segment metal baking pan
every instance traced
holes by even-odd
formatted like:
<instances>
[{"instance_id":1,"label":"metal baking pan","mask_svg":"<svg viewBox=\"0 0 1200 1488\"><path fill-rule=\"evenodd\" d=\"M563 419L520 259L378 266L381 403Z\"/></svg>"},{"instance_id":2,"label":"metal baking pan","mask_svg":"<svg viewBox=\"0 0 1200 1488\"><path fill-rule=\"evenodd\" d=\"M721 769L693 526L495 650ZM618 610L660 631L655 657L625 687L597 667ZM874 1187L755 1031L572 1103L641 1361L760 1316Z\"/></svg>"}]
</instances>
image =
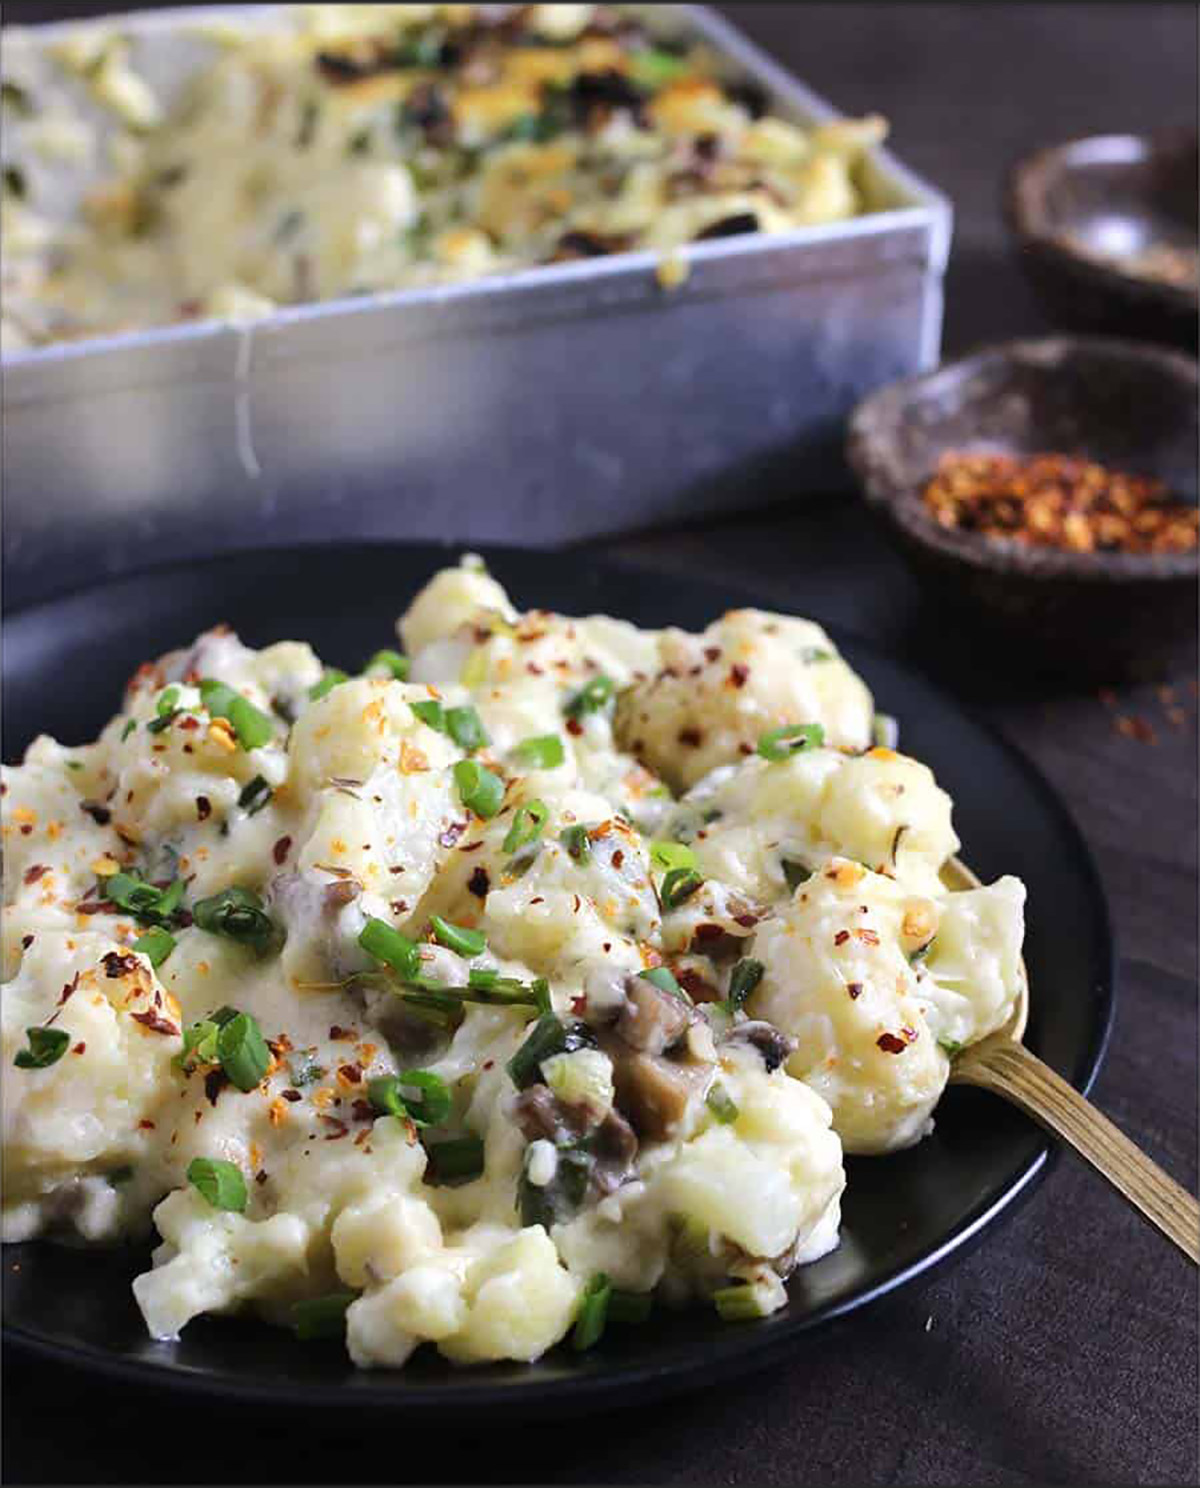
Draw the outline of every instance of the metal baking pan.
<instances>
[{"instance_id":1,"label":"metal baking pan","mask_svg":"<svg viewBox=\"0 0 1200 1488\"><path fill-rule=\"evenodd\" d=\"M285 309L249 327L209 321L16 353L4 362L4 570L10 605L154 559L351 535L556 544L842 486L841 420L860 397L885 382L937 364L951 214L947 200L881 149L867 163L869 191L881 210L834 225L702 242L686 248L688 278L666 291L656 276L659 254L642 252L543 267L463 284ZM671 24L702 35L736 74L759 81L783 116L818 123L838 114L706 7L669 7ZM153 77L152 52L173 29L238 11L190 10L105 19L141 41L143 64ZM39 45L79 24L30 28Z\"/></svg>"}]
</instances>

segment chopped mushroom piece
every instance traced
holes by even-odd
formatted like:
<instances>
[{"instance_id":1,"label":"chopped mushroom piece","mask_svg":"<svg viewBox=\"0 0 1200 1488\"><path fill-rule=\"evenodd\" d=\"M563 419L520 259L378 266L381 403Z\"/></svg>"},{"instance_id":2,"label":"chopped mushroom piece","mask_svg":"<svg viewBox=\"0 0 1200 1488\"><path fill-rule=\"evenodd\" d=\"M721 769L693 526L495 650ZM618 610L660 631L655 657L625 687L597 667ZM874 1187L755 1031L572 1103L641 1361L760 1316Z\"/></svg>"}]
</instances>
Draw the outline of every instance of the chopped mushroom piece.
<instances>
[{"instance_id":1,"label":"chopped mushroom piece","mask_svg":"<svg viewBox=\"0 0 1200 1488\"><path fill-rule=\"evenodd\" d=\"M615 1024L617 1035L632 1048L655 1056L679 1041L694 1016L687 1004L680 998L657 987L642 977L634 977L627 980L626 999Z\"/></svg>"}]
</instances>

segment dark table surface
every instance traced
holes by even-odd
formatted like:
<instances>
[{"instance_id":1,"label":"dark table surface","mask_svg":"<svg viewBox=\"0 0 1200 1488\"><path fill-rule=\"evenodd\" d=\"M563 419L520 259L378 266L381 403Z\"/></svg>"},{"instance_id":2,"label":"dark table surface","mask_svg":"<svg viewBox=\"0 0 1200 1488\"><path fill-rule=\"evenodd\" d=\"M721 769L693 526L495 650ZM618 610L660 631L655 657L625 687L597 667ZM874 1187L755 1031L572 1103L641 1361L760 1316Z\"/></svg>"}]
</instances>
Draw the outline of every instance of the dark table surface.
<instances>
[{"instance_id":1,"label":"dark table surface","mask_svg":"<svg viewBox=\"0 0 1200 1488\"><path fill-rule=\"evenodd\" d=\"M15 1356L6 1358L4 1467L9 1482L495 1482L764 1484L823 1483L1197 1483L1197 1274L1074 1159L1062 1157L1028 1203L969 1257L800 1346L786 1366L710 1392L604 1420L476 1435L467 1420L452 1440L424 1441L364 1423L265 1417L126 1392ZM1097 1103L1161 1164L1194 1191L1197 1177L1197 704L1194 666L1186 661L1165 683L1099 695L1043 680L1032 656L999 657L955 641L904 568L866 524L856 501L841 496L697 528L612 541L590 550L754 584L768 601L853 628L942 679L1034 758L1071 807L1099 863L1120 941L1119 1007L1110 1052L1094 1093ZM1195 120L1197 93L1197 9L1170 5L841 5L729 7L747 30L847 111L884 111L902 157L952 195L958 217L948 284L947 350L1046 329L1006 253L997 192L1004 167L1026 148L1058 137ZM10 22L97 7L7 5Z\"/></svg>"}]
</instances>

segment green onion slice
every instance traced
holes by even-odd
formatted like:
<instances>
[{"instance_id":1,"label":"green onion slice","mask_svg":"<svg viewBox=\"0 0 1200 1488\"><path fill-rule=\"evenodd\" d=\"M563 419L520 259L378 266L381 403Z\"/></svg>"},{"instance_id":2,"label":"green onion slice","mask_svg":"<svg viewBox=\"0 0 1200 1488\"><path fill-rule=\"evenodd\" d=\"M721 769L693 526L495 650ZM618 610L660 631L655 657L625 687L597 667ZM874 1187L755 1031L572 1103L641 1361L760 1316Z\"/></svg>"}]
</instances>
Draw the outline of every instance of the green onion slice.
<instances>
[{"instance_id":1,"label":"green onion slice","mask_svg":"<svg viewBox=\"0 0 1200 1488\"><path fill-rule=\"evenodd\" d=\"M507 1070L517 1089L524 1089L537 1081L542 1061L556 1054L570 1052L583 1047L595 1047L595 1037L585 1024L578 1022L567 1025L547 1006L532 1027L525 1040L507 1064ZM544 984L547 1001L549 996L549 986Z\"/></svg>"},{"instance_id":2,"label":"green onion slice","mask_svg":"<svg viewBox=\"0 0 1200 1488\"><path fill-rule=\"evenodd\" d=\"M690 1004L691 1000L668 967L660 965L643 971L638 974L640 978L646 980L659 989L677 997L681 1000Z\"/></svg>"},{"instance_id":3,"label":"green onion slice","mask_svg":"<svg viewBox=\"0 0 1200 1488\"><path fill-rule=\"evenodd\" d=\"M363 671L368 674L386 671L394 680L405 681L409 678L410 667L409 658L392 649L383 648L377 651L366 664Z\"/></svg>"},{"instance_id":4,"label":"green onion slice","mask_svg":"<svg viewBox=\"0 0 1200 1488\"><path fill-rule=\"evenodd\" d=\"M308 689L309 700L315 701L320 700L336 687L348 681L349 677L347 673L337 668L327 668L318 682Z\"/></svg>"},{"instance_id":5,"label":"green onion slice","mask_svg":"<svg viewBox=\"0 0 1200 1488\"><path fill-rule=\"evenodd\" d=\"M276 927L264 910L257 894L243 887L232 886L196 902L192 911L195 925L207 932L220 935L250 946L260 955L266 953L278 939Z\"/></svg>"},{"instance_id":6,"label":"green onion slice","mask_svg":"<svg viewBox=\"0 0 1200 1488\"><path fill-rule=\"evenodd\" d=\"M420 962L417 944L385 922L376 918L369 918L358 938L358 944L370 955L386 964L406 981L419 974Z\"/></svg>"},{"instance_id":7,"label":"green onion slice","mask_svg":"<svg viewBox=\"0 0 1200 1488\"><path fill-rule=\"evenodd\" d=\"M152 967L157 968L168 958L176 945L176 939L163 927L152 927L134 941L132 949L136 952L143 954L149 959Z\"/></svg>"},{"instance_id":8,"label":"green onion slice","mask_svg":"<svg viewBox=\"0 0 1200 1488\"><path fill-rule=\"evenodd\" d=\"M653 1294L649 1292L632 1292L614 1289L610 1295L606 1320L611 1323L638 1324L645 1322L650 1316L653 1308Z\"/></svg>"},{"instance_id":9,"label":"green onion slice","mask_svg":"<svg viewBox=\"0 0 1200 1488\"><path fill-rule=\"evenodd\" d=\"M17 1052L14 1061L16 1067L24 1069L43 1069L54 1065L65 1053L70 1041L70 1033L63 1029L47 1027L31 1027L26 1029L28 1047Z\"/></svg>"},{"instance_id":10,"label":"green onion slice","mask_svg":"<svg viewBox=\"0 0 1200 1488\"><path fill-rule=\"evenodd\" d=\"M489 819L496 815L503 801L506 786L499 776L473 760L462 760L455 764L453 773L462 804L482 819Z\"/></svg>"},{"instance_id":11,"label":"green onion slice","mask_svg":"<svg viewBox=\"0 0 1200 1488\"><path fill-rule=\"evenodd\" d=\"M602 710L614 696L615 685L612 679L604 675L600 675L593 678L563 704L563 710L566 715L577 719L585 715Z\"/></svg>"},{"instance_id":12,"label":"green onion slice","mask_svg":"<svg viewBox=\"0 0 1200 1488\"><path fill-rule=\"evenodd\" d=\"M187 1179L214 1209L243 1213L247 1207L248 1191L242 1171L234 1163L224 1160L199 1157L192 1160L187 1169Z\"/></svg>"},{"instance_id":13,"label":"green onion slice","mask_svg":"<svg viewBox=\"0 0 1200 1488\"><path fill-rule=\"evenodd\" d=\"M704 881L702 876L696 869L687 867L677 867L670 870L665 876L660 891L660 898L665 909L676 909L700 889Z\"/></svg>"},{"instance_id":14,"label":"green onion slice","mask_svg":"<svg viewBox=\"0 0 1200 1488\"><path fill-rule=\"evenodd\" d=\"M147 882L134 869L113 874L102 881L101 892L106 899L131 915L143 926L168 925L178 909L185 889L182 880L175 880L163 890Z\"/></svg>"},{"instance_id":15,"label":"green onion slice","mask_svg":"<svg viewBox=\"0 0 1200 1488\"><path fill-rule=\"evenodd\" d=\"M758 1288L750 1284L739 1284L720 1289L713 1293L713 1301L721 1319L728 1322L758 1319L767 1315L762 1303L762 1299Z\"/></svg>"},{"instance_id":16,"label":"green onion slice","mask_svg":"<svg viewBox=\"0 0 1200 1488\"><path fill-rule=\"evenodd\" d=\"M213 679L202 679L199 684L203 704L212 718L223 717L230 722L242 747L249 750L267 745L274 736L274 727L269 716L257 708L246 698L227 685Z\"/></svg>"},{"instance_id":17,"label":"green onion slice","mask_svg":"<svg viewBox=\"0 0 1200 1488\"><path fill-rule=\"evenodd\" d=\"M514 815L512 823L503 843L503 851L512 852L540 838L549 817L549 811L544 802L539 799L534 799L518 807Z\"/></svg>"},{"instance_id":18,"label":"green onion slice","mask_svg":"<svg viewBox=\"0 0 1200 1488\"><path fill-rule=\"evenodd\" d=\"M484 1143L479 1137L471 1135L430 1144L427 1148L428 1164L426 1180L437 1185L470 1182L482 1175L484 1168Z\"/></svg>"},{"instance_id":19,"label":"green onion slice","mask_svg":"<svg viewBox=\"0 0 1200 1488\"><path fill-rule=\"evenodd\" d=\"M790 860L782 860L781 864L785 880L789 889L793 890L810 879L813 875L813 870L798 862Z\"/></svg>"},{"instance_id":20,"label":"green onion slice","mask_svg":"<svg viewBox=\"0 0 1200 1488\"><path fill-rule=\"evenodd\" d=\"M291 1320L296 1338L305 1341L343 1336L345 1331L345 1315L352 1302L356 1300L357 1294L352 1292L335 1292L324 1296L306 1299L292 1305Z\"/></svg>"},{"instance_id":21,"label":"green onion slice","mask_svg":"<svg viewBox=\"0 0 1200 1488\"><path fill-rule=\"evenodd\" d=\"M823 727L818 723L789 725L761 734L757 744L757 751L760 756L772 762L785 760L795 754L823 746L825 738Z\"/></svg>"},{"instance_id":22,"label":"green onion slice","mask_svg":"<svg viewBox=\"0 0 1200 1488\"><path fill-rule=\"evenodd\" d=\"M464 957L471 958L481 955L486 949L487 944L485 935L477 930L452 924L439 916L435 915L429 920L436 939L443 945Z\"/></svg>"},{"instance_id":23,"label":"green onion slice","mask_svg":"<svg viewBox=\"0 0 1200 1488\"><path fill-rule=\"evenodd\" d=\"M245 1013L238 1013L221 1027L216 1042L217 1055L226 1074L234 1085L245 1092L255 1089L266 1074L270 1064L270 1053L256 1019Z\"/></svg>"},{"instance_id":24,"label":"green onion slice","mask_svg":"<svg viewBox=\"0 0 1200 1488\"><path fill-rule=\"evenodd\" d=\"M445 1081L433 1071L419 1070L404 1071L400 1075L378 1077L368 1082L368 1096L373 1106L382 1113L410 1119L418 1126L435 1126L444 1123L453 1108L452 1095Z\"/></svg>"},{"instance_id":25,"label":"green onion slice","mask_svg":"<svg viewBox=\"0 0 1200 1488\"><path fill-rule=\"evenodd\" d=\"M560 833L559 840L570 856L581 865L588 863L591 857L591 842L587 828L581 824L576 824L565 829Z\"/></svg>"},{"instance_id":26,"label":"green onion slice","mask_svg":"<svg viewBox=\"0 0 1200 1488\"><path fill-rule=\"evenodd\" d=\"M445 732L445 714L441 702L436 699L428 699L410 703L411 711L426 725L440 732Z\"/></svg>"},{"instance_id":27,"label":"green onion slice","mask_svg":"<svg viewBox=\"0 0 1200 1488\"><path fill-rule=\"evenodd\" d=\"M572 1335L572 1347L578 1351L585 1351L593 1347L603 1335L612 1292L611 1282L605 1273L597 1273L590 1278L583 1292Z\"/></svg>"},{"instance_id":28,"label":"green onion slice","mask_svg":"<svg viewBox=\"0 0 1200 1488\"><path fill-rule=\"evenodd\" d=\"M445 713L445 727L450 737L469 755L489 743L490 739L476 709L470 705L447 709Z\"/></svg>"},{"instance_id":29,"label":"green onion slice","mask_svg":"<svg viewBox=\"0 0 1200 1488\"><path fill-rule=\"evenodd\" d=\"M177 1069L190 1074L197 1064L213 1062L217 1057L217 1042L220 1026L213 1018L197 1020L183 1029L183 1049L172 1059L173 1066Z\"/></svg>"},{"instance_id":30,"label":"green onion slice","mask_svg":"<svg viewBox=\"0 0 1200 1488\"><path fill-rule=\"evenodd\" d=\"M273 793L268 781L261 775L257 775L240 790L237 804L251 815L255 815L269 804Z\"/></svg>"},{"instance_id":31,"label":"green onion slice","mask_svg":"<svg viewBox=\"0 0 1200 1488\"><path fill-rule=\"evenodd\" d=\"M764 973L763 962L745 957L734 965L730 977L727 1000L735 1009L741 1009L757 987Z\"/></svg>"},{"instance_id":32,"label":"green onion slice","mask_svg":"<svg viewBox=\"0 0 1200 1488\"><path fill-rule=\"evenodd\" d=\"M512 751L514 758L521 764L533 769L551 769L563 765L565 758L565 749L561 737L555 733L546 735L530 737L517 744Z\"/></svg>"},{"instance_id":33,"label":"green onion slice","mask_svg":"<svg viewBox=\"0 0 1200 1488\"><path fill-rule=\"evenodd\" d=\"M739 1108L721 1082L715 1082L705 1096L706 1105L720 1124L730 1124L738 1120Z\"/></svg>"},{"instance_id":34,"label":"green onion slice","mask_svg":"<svg viewBox=\"0 0 1200 1488\"><path fill-rule=\"evenodd\" d=\"M694 852L689 846L671 841L653 841L650 850L652 866L665 872L675 869L697 869L699 865Z\"/></svg>"}]
</instances>

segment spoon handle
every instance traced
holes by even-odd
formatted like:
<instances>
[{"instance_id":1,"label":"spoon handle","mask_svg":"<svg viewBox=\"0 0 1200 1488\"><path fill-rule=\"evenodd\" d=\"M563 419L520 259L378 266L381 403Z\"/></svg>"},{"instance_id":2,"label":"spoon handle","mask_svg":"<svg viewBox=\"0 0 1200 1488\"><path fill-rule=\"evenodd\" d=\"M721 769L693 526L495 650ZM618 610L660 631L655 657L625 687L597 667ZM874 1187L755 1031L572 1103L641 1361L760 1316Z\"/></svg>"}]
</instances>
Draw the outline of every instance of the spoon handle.
<instances>
[{"instance_id":1,"label":"spoon handle","mask_svg":"<svg viewBox=\"0 0 1200 1488\"><path fill-rule=\"evenodd\" d=\"M1013 1103L1070 1146L1128 1200L1142 1215L1180 1248L1194 1263L1200 1264L1200 1207L1196 1199L1166 1174L1097 1109L1023 1045L1009 1038L987 1039L963 1051L953 1060L951 1081L988 1089Z\"/></svg>"}]
</instances>

